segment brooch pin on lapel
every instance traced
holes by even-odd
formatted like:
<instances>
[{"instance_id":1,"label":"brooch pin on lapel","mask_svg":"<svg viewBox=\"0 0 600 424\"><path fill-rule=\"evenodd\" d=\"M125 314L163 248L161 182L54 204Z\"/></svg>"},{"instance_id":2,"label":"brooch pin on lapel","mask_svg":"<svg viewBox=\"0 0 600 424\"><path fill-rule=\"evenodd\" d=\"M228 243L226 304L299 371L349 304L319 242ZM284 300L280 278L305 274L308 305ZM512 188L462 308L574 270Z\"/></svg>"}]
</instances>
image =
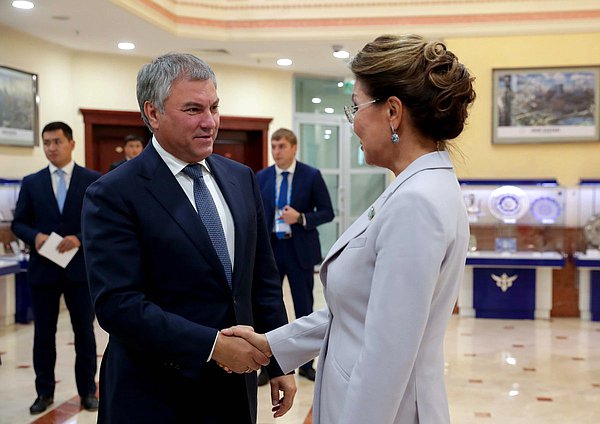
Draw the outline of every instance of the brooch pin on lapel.
<instances>
[{"instance_id":1,"label":"brooch pin on lapel","mask_svg":"<svg viewBox=\"0 0 600 424\"><path fill-rule=\"evenodd\" d=\"M368 213L368 219L371 220L372 220L375 215L375 210L373 206L371 206Z\"/></svg>"}]
</instances>

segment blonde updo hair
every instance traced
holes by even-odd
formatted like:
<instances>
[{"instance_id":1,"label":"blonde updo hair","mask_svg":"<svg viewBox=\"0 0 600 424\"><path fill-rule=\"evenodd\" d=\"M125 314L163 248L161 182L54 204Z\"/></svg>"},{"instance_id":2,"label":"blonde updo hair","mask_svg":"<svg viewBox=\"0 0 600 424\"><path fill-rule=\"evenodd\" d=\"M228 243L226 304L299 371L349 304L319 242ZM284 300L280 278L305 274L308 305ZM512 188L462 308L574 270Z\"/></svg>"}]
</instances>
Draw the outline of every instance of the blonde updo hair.
<instances>
[{"instance_id":1,"label":"blonde updo hair","mask_svg":"<svg viewBox=\"0 0 600 424\"><path fill-rule=\"evenodd\" d=\"M350 68L356 77L364 85L366 93L376 100L384 101L391 96L397 96L406 108L415 127L425 136L437 142L442 142L456 138L462 131L468 114L467 110L476 97L472 86L473 78L452 52L448 51L445 45L438 41L428 41L417 35L382 35L366 45L351 61Z\"/></svg>"}]
</instances>

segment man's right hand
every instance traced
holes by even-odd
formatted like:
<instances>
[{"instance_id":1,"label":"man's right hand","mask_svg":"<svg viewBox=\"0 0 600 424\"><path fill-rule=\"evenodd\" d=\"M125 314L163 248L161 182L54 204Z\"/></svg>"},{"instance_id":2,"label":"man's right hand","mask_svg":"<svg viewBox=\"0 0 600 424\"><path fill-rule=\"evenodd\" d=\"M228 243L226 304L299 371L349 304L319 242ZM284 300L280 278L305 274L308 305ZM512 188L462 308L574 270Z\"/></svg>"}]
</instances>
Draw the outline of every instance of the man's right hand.
<instances>
[{"instance_id":1,"label":"man's right hand","mask_svg":"<svg viewBox=\"0 0 600 424\"><path fill-rule=\"evenodd\" d=\"M272 352L269 344L267 339L265 335L254 332L253 328L248 326L241 325L237 325L223 330L221 332L223 335L230 336L240 337L246 340L262 352L268 357L272 356Z\"/></svg>"},{"instance_id":2,"label":"man's right hand","mask_svg":"<svg viewBox=\"0 0 600 424\"><path fill-rule=\"evenodd\" d=\"M269 358L263 353L246 340L240 337L227 337L219 334L212 357L216 362L230 370L237 373L242 373L260 370L261 366L269 364Z\"/></svg>"},{"instance_id":3,"label":"man's right hand","mask_svg":"<svg viewBox=\"0 0 600 424\"><path fill-rule=\"evenodd\" d=\"M40 232L40 233L37 234L35 238L35 247L36 251L39 251L42 246L49 237L49 235Z\"/></svg>"}]
</instances>

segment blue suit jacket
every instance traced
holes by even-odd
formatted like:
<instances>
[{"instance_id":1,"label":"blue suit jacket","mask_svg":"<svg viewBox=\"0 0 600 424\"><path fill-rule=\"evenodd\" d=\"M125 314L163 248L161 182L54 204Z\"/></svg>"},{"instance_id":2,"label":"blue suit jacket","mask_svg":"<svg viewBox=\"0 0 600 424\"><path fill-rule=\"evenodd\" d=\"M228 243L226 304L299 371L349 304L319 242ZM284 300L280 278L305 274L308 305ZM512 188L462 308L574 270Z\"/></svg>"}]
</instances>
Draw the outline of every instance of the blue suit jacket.
<instances>
[{"instance_id":1,"label":"blue suit jacket","mask_svg":"<svg viewBox=\"0 0 600 424\"><path fill-rule=\"evenodd\" d=\"M231 380L213 361L205 362L211 351L218 330L237 324L251 325L261 333L277 327L287 322L280 284L265 224L258 186L251 170L245 166L217 155L211 155L207 160L233 216L235 231L235 253L232 289L228 287L222 266L200 218L166 164L150 143L140 155L105 175L88 189L83 209L83 232L90 288L99 324L111 335L101 366L99 422L184 422L190 405L181 405L181 400L196 388L205 386L229 396ZM240 377L251 408L251 416L256 416L256 373ZM281 376L279 368L273 360L269 371Z\"/></svg>"},{"instance_id":2,"label":"blue suit jacket","mask_svg":"<svg viewBox=\"0 0 600 424\"><path fill-rule=\"evenodd\" d=\"M292 238L298 258L299 263L305 268L309 268L321 262L322 258L317 226L333 220L334 214L330 197L325 183L319 170L301 162L297 161L292 180L292 192L290 202L290 206L305 215L306 225L302 226L297 224L292 225ZM274 165L257 172L257 179L260 185L269 233L273 229L275 209L275 189L276 173Z\"/></svg>"},{"instance_id":3,"label":"blue suit jacket","mask_svg":"<svg viewBox=\"0 0 600 424\"><path fill-rule=\"evenodd\" d=\"M62 236L75 235L81 242L81 214L84 195L88 186L100 177L100 173L82 167L75 164L61 215L52 186L50 171L48 167L25 177L22 182L12 225L12 231L22 240L30 246L30 260L28 270L28 279L31 284L54 284L64 275L71 281L84 283L86 279L84 256L81 248L64 270L53 262L39 255L35 249L35 236L41 232L47 234L54 232Z\"/></svg>"}]
</instances>

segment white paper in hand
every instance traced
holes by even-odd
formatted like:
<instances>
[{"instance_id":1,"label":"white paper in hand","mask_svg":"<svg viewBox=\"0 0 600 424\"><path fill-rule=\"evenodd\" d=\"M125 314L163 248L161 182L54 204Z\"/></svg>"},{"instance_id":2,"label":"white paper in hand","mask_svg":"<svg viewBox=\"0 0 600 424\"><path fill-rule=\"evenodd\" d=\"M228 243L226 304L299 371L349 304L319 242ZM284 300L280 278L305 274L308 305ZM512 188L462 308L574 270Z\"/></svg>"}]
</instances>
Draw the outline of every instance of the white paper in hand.
<instances>
[{"instance_id":1,"label":"white paper in hand","mask_svg":"<svg viewBox=\"0 0 600 424\"><path fill-rule=\"evenodd\" d=\"M62 253L60 253L57 249L58 244L63 240L63 237L53 232L52 232L48 238L41 247L38 251L39 254L45 257L54 262L63 268L67 266L79 249L78 247Z\"/></svg>"}]
</instances>

